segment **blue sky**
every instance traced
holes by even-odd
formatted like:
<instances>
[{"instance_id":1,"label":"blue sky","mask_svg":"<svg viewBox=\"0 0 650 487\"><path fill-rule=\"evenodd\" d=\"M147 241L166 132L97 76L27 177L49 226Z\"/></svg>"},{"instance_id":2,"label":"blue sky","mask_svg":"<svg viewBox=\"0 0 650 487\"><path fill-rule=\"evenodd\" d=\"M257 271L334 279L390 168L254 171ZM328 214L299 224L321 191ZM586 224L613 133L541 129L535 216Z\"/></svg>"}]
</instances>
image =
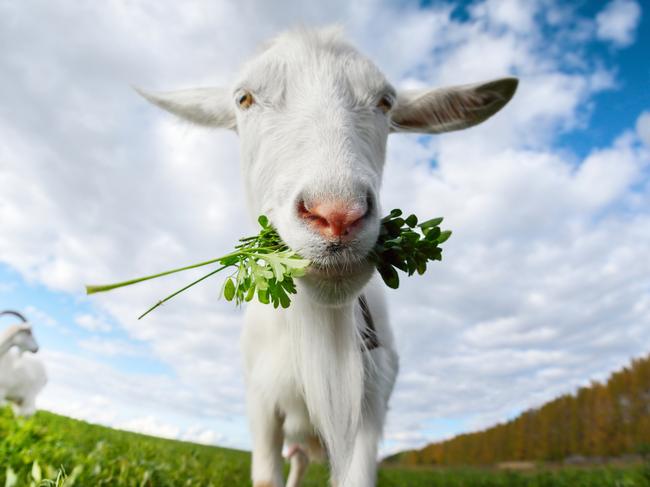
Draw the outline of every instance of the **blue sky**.
<instances>
[{"instance_id":1,"label":"blue sky","mask_svg":"<svg viewBox=\"0 0 650 487\"><path fill-rule=\"evenodd\" d=\"M647 5L631 0L573 3L521 0L427 3L369 1L320 5L289 0L270 6L254 0L243 5L226 2L124 3L118 0L80 10L73 1L2 3L0 10L0 120L0 308L20 309L32 320L50 379L39 406L104 424L172 437L249 448L238 342L242 311L216 299L220 283L210 281L139 322L136 317L151 303L192 278L191 274L94 297L83 296L83 285L141 275L220 255L243 233L251 231L239 177L237 137L231 133L205 131L178 122L143 102L130 88L131 83L155 90L230 83L240 64L265 39L300 22L308 25L343 24L350 40L376 62L398 88L463 84L511 74L521 77L520 89L510 105L487 123L465 132L429 137L391 135L382 199L384 208L399 207L425 215L443 215L454 234L439 269L388 293L401 360L401 370L387 425L383 452L414 446L492 424L600 377L650 350L650 265L646 256L650 240L650 67L647 62L650 34Z\"/></svg>"},{"instance_id":2,"label":"blue sky","mask_svg":"<svg viewBox=\"0 0 650 487\"><path fill-rule=\"evenodd\" d=\"M20 274L7 265L1 265L0 270L0 281L3 285L1 292L3 309L12 309L19 310L29 318L36 325L40 347L47 349L54 349L67 353L71 353L102 361L123 372L165 374L174 375L174 369L152 356L145 341L135 340L113 319L93 305L92 300L73 294L49 289L41 284L25 281ZM114 343L122 343L137 350L137 354L122 353L116 356L108 350L105 356L93 354L92 345L99 336L101 340L110 340ZM84 316L92 316L95 320L83 320ZM13 321L10 317L5 317L6 325ZM85 343L87 348L79 347L80 343Z\"/></svg>"},{"instance_id":3,"label":"blue sky","mask_svg":"<svg viewBox=\"0 0 650 487\"><path fill-rule=\"evenodd\" d=\"M587 48L590 56L599 61L615 67L617 74L617 89L606 91L595 96L593 100L594 105L587 128L568 133L558 142L566 144L567 148L584 157L592 147L610 145L615 135L636 123L639 107L650 107L650 92L648 85L650 78L650 65L644 61L648 54L648 46L650 46L650 20L647 14L639 18L634 42L622 49L605 42L593 42ZM582 2L580 12L589 17L595 17L607 2Z\"/></svg>"}]
</instances>

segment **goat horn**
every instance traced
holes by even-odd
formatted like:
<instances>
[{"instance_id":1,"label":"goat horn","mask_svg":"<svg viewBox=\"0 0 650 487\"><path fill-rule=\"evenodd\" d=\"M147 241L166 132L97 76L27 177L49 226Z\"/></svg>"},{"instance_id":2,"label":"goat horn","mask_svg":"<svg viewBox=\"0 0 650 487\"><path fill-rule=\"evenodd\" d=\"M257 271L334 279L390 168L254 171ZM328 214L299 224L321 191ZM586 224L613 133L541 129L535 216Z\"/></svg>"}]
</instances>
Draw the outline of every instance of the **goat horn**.
<instances>
[{"instance_id":1,"label":"goat horn","mask_svg":"<svg viewBox=\"0 0 650 487\"><path fill-rule=\"evenodd\" d=\"M28 320L20 313L16 311L9 310L5 310L5 311L0 312L0 316L5 315L13 315L17 317L24 323L26 323Z\"/></svg>"}]
</instances>

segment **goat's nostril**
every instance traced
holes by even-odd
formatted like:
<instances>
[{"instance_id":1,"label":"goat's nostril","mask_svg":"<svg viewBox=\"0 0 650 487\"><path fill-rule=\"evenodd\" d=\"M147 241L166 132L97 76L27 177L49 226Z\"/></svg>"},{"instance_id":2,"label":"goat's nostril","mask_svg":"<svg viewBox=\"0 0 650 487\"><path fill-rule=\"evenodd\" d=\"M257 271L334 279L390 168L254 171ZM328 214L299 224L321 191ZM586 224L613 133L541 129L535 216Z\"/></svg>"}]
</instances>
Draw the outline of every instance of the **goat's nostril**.
<instances>
[{"instance_id":1,"label":"goat's nostril","mask_svg":"<svg viewBox=\"0 0 650 487\"><path fill-rule=\"evenodd\" d=\"M308 208L304 200L301 200L298 205L298 215L303 219L313 224L318 225L328 225L327 219L323 217L316 212L314 212Z\"/></svg>"},{"instance_id":2,"label":"goat's nostril","mask_svg":"<svg viewBox=\"0 0 650 487\"><path fill-rule=\"evenodd\" d=\"M350 235L361 226L360 223L367 214L369 210L367 205L352 202L337 200L308 204L303 201L299 202L297 210L298 215L302 219L316 231L326 238L339 238L346 237Z\"/></svg>"},{"instance_id":3,"label":"goat's nostril","mask_svg":"<svg viewBox=\"0 0 650 487\"><path fill-rule=\"evenodd\" d=\"M372 193L369 190L366 197L366 211L364 215L365 216L373 210L374 205L374 201Z\"/></svg>"},{"instance_id":4,"label":"goat's nostril","mask_svg":"<svg viewBox=\"0 0 650 487\"><path fill-rule=\"evenodd\" d=\"M310 213L306 206L304 199L300 199L297 206L297 211L299 216L303 218L309 217Z\"/></svg>"}]
</instances>

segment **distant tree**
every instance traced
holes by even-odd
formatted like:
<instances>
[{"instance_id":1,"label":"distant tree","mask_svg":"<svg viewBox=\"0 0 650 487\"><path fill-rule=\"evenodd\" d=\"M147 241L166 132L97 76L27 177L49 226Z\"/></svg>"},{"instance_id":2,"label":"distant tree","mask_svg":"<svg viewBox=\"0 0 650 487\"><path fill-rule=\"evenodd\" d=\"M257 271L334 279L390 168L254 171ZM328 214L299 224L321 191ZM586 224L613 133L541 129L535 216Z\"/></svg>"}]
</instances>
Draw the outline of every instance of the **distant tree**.
<instances>
[{"instance_id":1,"label":"distant tree","mask_svg":"<svg viewBox=\"0 0 650 487\"><path fill-rule=\"evenodd\" d=\"M420 450L408 451L396 457L399 462L411 465L425 464L448 465L485 465L514 460L559 460L572 456L610 457L642 451L650 453L650 356L633 360L629 366L610 375L606 383L592 382L590 386L579 388L573 395L564 395L537 408L526 411L513 420L473 433L459 435L447 441L431 444Z\"/></svg>"}]
</instances>

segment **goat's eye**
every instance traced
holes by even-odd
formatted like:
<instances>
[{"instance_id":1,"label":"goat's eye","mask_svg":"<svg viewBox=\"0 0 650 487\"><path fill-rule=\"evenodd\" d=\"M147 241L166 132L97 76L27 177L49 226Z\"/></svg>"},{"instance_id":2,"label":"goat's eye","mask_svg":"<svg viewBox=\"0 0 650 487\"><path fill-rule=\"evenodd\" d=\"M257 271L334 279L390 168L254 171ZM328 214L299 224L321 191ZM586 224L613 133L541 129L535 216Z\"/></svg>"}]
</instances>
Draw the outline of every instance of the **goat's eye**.
<instances>
[{"instance_id":1,"label":"goat's eye","mask_svg":"<svg viewBox=\"0 0 650 487\"><path fill-rule=\"evenodd\" d=\"M239 106L243 109L247 109L251 106L252 106L254 102L254 98L252 94L250 92L246 91L241 95L239 97L237 101L238 101Z\"/></svg>"},{"instance_id":2,"label":"goat's eye","mask_svg":"<svg viewBox=\"0 0 650 487\"><path fill-rule=\"evenodd\" d=\"M392 109L393 105L393 101L388 95L384 95L378 102L377 104L377 108L378 108L384 113L386 113Z\"/></svg>"}]
</instances>

